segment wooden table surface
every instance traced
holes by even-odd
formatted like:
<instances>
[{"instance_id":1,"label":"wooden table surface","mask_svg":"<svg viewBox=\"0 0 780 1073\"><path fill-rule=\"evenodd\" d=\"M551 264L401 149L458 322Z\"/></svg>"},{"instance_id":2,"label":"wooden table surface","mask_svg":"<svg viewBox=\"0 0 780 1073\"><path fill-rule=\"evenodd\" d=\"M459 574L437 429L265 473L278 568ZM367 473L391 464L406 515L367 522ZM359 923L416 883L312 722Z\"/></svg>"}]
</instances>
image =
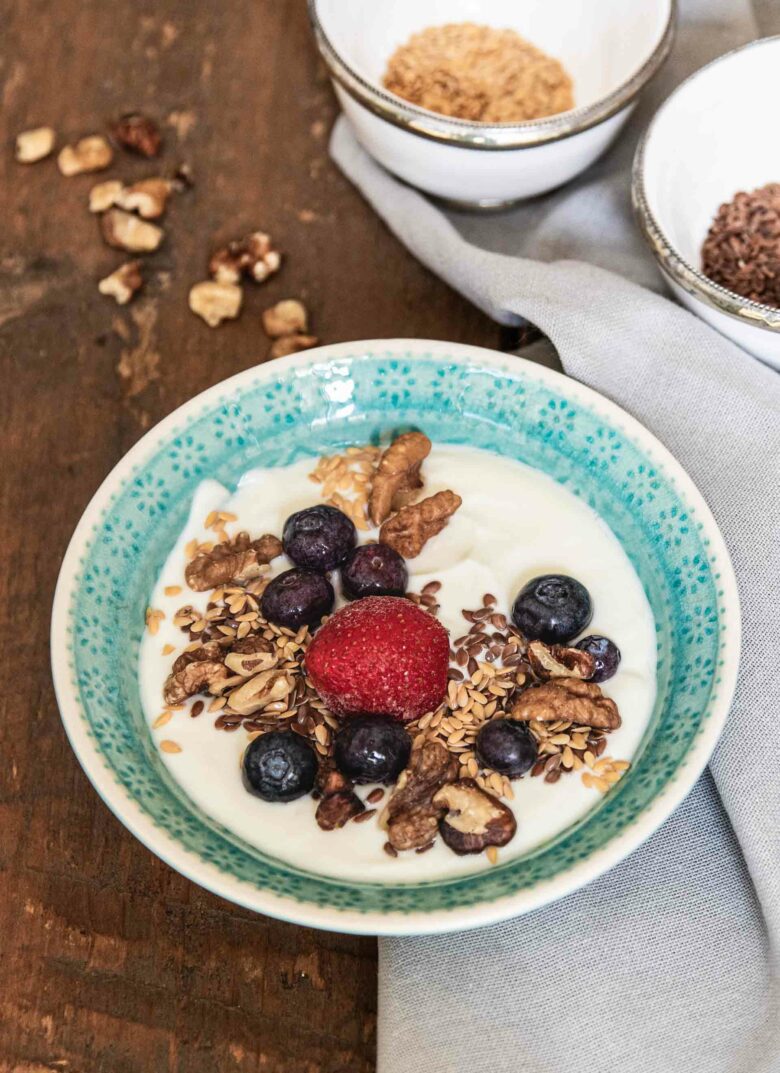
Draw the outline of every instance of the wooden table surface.
<instances>
[{"instance_id":1,"label":"wooden table surface","mask_svg":"<svg viewBox=\"0 0 780 1073\"><path fill-rule=\"evenodd\" d=\"M265 919L220 900L175 874L132 838L98 799L70 752L58 716L48 669L49 610L60 560L76 521L103 477L145 430L195 393L266 358L268 343L260 326L260 311L282 297L303 297L312 312L314 331L326 342L408 334L500 347L502 331L409 257L328 160L325 142L336 107L309 33L303 0L166 0L107 3L103 0L7 0L0 43L0 96L3 134L0 158L0 423L3 444L0 525L3 655L0 673L0 1073L360 1073L374 1069L376 944L370 939L325 934ZM63 141L104 129L107 119L135 108L161 120L166 138L162 167L190 163L197 185L175 199L165 220L166 244L148 261L151 279L143 296L123 310L97 292L96 282L123 259L103 245L85 201L95 177L62 178L52 160L24 168L13 161L12 136L33 125L50 124ZM211 331L187 310L187 294L216 244L260 226L272 233L286 257L283 272L262 287L248 288L241 320ZM155 173L157 165L121 154L107 175L128 179ZM762 0L765 21L774 0Z\"/></svg>"},{"instance_id":2,"label":"wooden table surface","mask_svg":"<svg viewBox=\"0 0 780 1073\"><path fill-rule=\"evenodd\" d=\"M374 1069L375 941L321 933L259 917L212 896L171 871L131 836L99 800L68 747L57 713L48 664L49 611L60 559L79 516L104 476L144 431L188 398L226 377L266 359L269 344L259 323L262 310L282 297L302 297L311 309L314 330L324 342L405 335L499 345L500 330L411 258L327 159L327 134L336 111L329 84L313 47L303 0L239 0L220 6L205 0L108 3L103 0L12 0L5 6L0 54L3 141L0 159L0 421L3 449L0 584L5 648L0 666L0 1072L164 1073L331 1073ZM96 282L124 258L103 244L85 202L95 176L61 177L52 159L28 167L14 163L13 136L32 125L49 124L63 141L104 129L108 119L134 108L159 118L165 133L164 169L186 161L195 173L195 189L175 198L165 219L166 242L148 262L151 279L144 295L123 310L97 292ZM188 311L187 296L215 244L258 227L269 230L286 256L282 272L262 287L248 287L241 319L212 331ZM103 178L156 174L160 166L121 153Z\"/></svg>"}]
</instances>

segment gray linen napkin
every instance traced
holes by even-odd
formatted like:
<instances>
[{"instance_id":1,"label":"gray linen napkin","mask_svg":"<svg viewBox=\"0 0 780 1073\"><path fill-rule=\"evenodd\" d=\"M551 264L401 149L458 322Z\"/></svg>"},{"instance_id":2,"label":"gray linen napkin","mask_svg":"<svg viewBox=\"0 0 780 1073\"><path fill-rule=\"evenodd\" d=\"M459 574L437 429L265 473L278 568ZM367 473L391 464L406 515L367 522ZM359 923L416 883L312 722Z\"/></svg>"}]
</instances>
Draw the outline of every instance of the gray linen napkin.
<instances>
[{"instance_id":1,"label":"gray linen napkin","mask_svg":"<svg viewBox=\"0 0 780 1073\"><path fill-rule=\"evenodd\" d=\"M449 216L373 164L340 120L330 145L334 158L398 236L421 260L499 321L527 317L553 340L567 373L615 400L655 432L687 469L713 509L733 557L744 609L744 651L734 707L710 767L683 805L653 838L607 875L553 905L501 925L448 936L380 941L379 1073L581 1073L780 1073L777 971L780 946L780 776L778 768L780 621L780 378L677 305L629 280L660 286L629 215L628 170L637 134L649 116L646 105L618 146L576 185L495 219ZM674 57L653 91L656 101L690 70L756 34L750 11L741 0L686 0Z\"/></svg>"}]
</instances>

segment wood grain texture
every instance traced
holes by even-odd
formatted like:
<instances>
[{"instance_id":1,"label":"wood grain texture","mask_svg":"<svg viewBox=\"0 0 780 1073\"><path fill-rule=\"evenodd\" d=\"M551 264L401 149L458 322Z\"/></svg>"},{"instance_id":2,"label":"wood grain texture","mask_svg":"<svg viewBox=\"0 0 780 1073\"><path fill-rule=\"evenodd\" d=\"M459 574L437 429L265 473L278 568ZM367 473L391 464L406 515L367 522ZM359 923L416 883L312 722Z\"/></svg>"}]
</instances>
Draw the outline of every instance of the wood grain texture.
<instances>
[{"instance_id":1,"label":"wood grain texture","mask_svg":"<svg viewBox=\"0 0 780 1073\"><path fill-rule=\"evenodd\" d=\"M324 342L405 334L498 345L500 330L410 258L327 159L326 138L336 108L311 42L303 0L238 0L222 6L205 1L5 0L0 41L0 339L2 458L0 526L3 650L0 671L0 1071L90 1073L337 1073L363 1073L374 1068L375 943L278 924L222 902L172 872L131 837L98 800L70 752L60 725L48 669L49 611L58 565L76 520L103 477L146 428L200 390L265 358L269 346L260 326L260 311L282 297L302 297L310 307L314 329ZM97 292L96 282L124 258L103 245L85 202L94 177L61 178L52 159L26 168L13 162L12 137L32 125L51 124L62 142L103 129L108 118L130 109L144 110L162 121L165 137L164 168L185 160L193 167L196 188L175 198L165 220L166 244L146 263L150 279L143 296L123 311ZM287 257L281 274L263 287L248 287L241 321L211 331L187 310L187 289L201 277L214 244L256 227L269 230ZM133 178L157 173L158 165L122 154L104 177Z\"/></svg>"}]
</instances>

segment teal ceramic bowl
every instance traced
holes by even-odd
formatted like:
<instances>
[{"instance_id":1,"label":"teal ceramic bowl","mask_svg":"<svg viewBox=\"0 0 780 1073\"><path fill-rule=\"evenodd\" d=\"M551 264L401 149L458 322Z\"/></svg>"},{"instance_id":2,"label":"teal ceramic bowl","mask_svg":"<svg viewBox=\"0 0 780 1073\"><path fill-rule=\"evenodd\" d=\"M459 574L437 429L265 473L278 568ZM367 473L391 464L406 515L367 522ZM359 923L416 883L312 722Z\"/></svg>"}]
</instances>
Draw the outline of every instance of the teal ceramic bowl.
<instances>
[{"instance_id":1,"label":"teal ceramic bowl","mask_svg":"<svg viewBox=\"0 0 780 1073\"><path fill-rule=\"evenodd\" d=\"M625 857L657 828L690 790L710 756L728 711L738 665L739 608L732 568L718 528L700 494L675 460L641 425L610 402L578 383L518 359L467 346L399 339L324 347L246 371L193 399L148 433L110 474L86 510L65 556L55 598L52 629L53 675L63 720L78 759L105 802L142 842L181 873L223 897L272 916L332 930L389 934L436 932L488 923L528 911L580 887ZM231 486L252 465L284 465L303 455L328 453L408 423L421 426L434 440L490 448L547 472L598 511L622 542L646 590L656 620L658 694L653 716L630 771L581 821L527 854L479 872L446 880L402 884L342 881L302 870L250 847L198 810L172 780L154 748L143 717L137 682L137 663L145 606L156 575L185 521L196 484L209 475Z\"/></svg>"}]
</instances>

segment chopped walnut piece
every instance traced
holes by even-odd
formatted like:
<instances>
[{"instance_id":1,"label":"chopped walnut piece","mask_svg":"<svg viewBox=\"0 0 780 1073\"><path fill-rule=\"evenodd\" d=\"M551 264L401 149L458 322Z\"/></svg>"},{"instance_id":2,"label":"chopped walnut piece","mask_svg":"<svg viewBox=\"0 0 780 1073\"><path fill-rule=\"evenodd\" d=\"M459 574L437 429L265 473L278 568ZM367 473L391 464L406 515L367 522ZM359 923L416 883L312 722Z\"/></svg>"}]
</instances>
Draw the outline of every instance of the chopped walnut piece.
<instances>
[{"instance_id":1,"label":"chopped walnut piece","mask_svg":"<svg viewBox=\"0 0 780 1073\"><path fill-rule=\"evenodd\" d=\"M155 122L148 117L138 113L127 113L111 126L111 132L116 141L124 148L139 155L149 158L157 156L160 150L162 141L161 135Z\"/></svg>"},{"instance_id":2,"label":"chopped walnut piece","mask_svg":"<svg viewBox=\"0 0 780 1073\"><path fill-rule=\"evenodd\" d=\"M592 655L579 649L556 645L549 646L540 640L530 641L527 647L527 659L537 677L543 681L559 677L586 679L591 678L595 670L595 661Z\"/></svg>"},{"instance_id":3,"label":"chopped walnut piece","mask_svg":"<svg viewBox=\"0 0 780 1073\"><path fill-rule=\"evenodd\" d=\"M182 670L171 672L164 686L163 695L166 705L175 705L183 703L187 698L201 692L219 693L220 689L230 678L230 673L223 663L211 660L197 660L187 664Z\"/></svg>"},{"instance_id":4,"label":"chopped walnut piece","mask_svg":"<svg viewBox=\"0 0 780 1073\"><path fill-rule=\"evenodd\" d=\"M406 504L399 501L397 497L420 489L423 483L420 477L421 464L431 451L431 441L421 432L410 432L398 436L388 448L383 452L374 475L369 503L369 513L374 525L381 525L388 517L393 509L399 509Z\"/></svg>"},{"instance_id":5,"label":"chopped walnut piece","mask_svg":"<svg viewBox=\"0 0 780 1073\"><path fill-rule=\"evenodd\" d=\"M279 270L281 263L281 254L273 248L270 236L263 232L257 230L239 241L234 241L214 253L209 262L209 273L218 283L238 283L244 274L257 282L262 282Z\"/></svg>"},{"instance_id":6,"label":"chopped walnut piece","mask_svg":"<svg viewBox=\"0 0 780 1073\"><path fill-rule=\"evenodd\" d=\"M154 251L159 247L164 236L163 230L154 224L142 220L133 214L114 207L103 214L100 220L101 232L105 242L111 247L137 253Z\"/></svg>"},{"instance_id":7,"label":"chopped walnut piece","mask_svg":"<svg viewBox=\"0 0 780 1073\"><path fill-rule=\"evenodd\" d=\"M182 652L173 663L172 672L176 674L192 663L205 661L218 662L224 662L224 647L217 641L208 641L191 650Z\"/></svg>"},{"instance_id":8,"label":"chopped walnut piece","mask_svg":"<svg viewBox=\"0 0 780 1073\"><path fill-rule=\"evenodd\" d=\"M98 282L98 288L100 293L114 298L118 305L125 305L132 299L134 295L143 285L143 279L140 269L140 261L134 260L121 265L108 276Z\"/></svg>"},{"instance_id":9,"label":"chopped walnut piece","mask_svg":"<svg viewBox=\"0 0 780 1073\"><path fill-rule=\"evenodd\" d=\"M440 821L439 829L445 843L456 853L461 855L481 852L489 846L504 846L512 839L516 831L516 821L513 812L495 796L481 789L473 779L465 778L441 787L432 800L435 806L446 806L446 813Z\"/></svg>"},{"instance_id":10,"label":"chopped walnut piece","mask_svg":"<svg viewBox=\"0 0 780 1073\"><path fill-rule=\"evenodd\" d=\"M106 139L98 135L83 138L73 146L65 146L58 155L58 166L61 173L67 177L87 172L93 172L105 169L111 164L113 157L113 151Z\"/></svg>"},{"instance_id":11,"label":"chopped walnut piece","mask_svg":"<svg viewBox=\"0 0 780 1073\"><path fill-rule=\"evenodd\" d=\"M89 211L93 213L102 213L114 206L124 189L124 185L119 180L108 180L95 184L91 189L89 195Z\"/></svg>"},{"instance_id":12,"label":"chopped walnut piece","mask_svg":"<svg viewBox=\"0 0 780 1073\"><path fill-rule=\"evenodd\" d=\"M250 652L245 653L239 652L233 652L226 656L225 661L226 666L235 674L245 677L250 677L274 667L277 661L277 657L272 649L268 651Z\"/></svg>"},{"instance_id":13,"label":"chopped walnut piece","mask_svg":"<svg viewBox=\"0 0 780 1073\"><path fill-rule=\"evenodd\" d=\"M416 557L429 539L440 532L462 503L461 497L447 489L417 503L404 507L381 526L379 537L380 542L388 545L407 559Z\"/></svg>"},{"instance_id":14,"label":"chopped walnut piece","mask_svg":"<svg viewBox=\"0 0 780 1073\"><path fill-rule=\"evenodd\" d=\"M250 540L249 535L245 532L241 532L233 539L217 545L210 551L197 554L185 567L185 576L188 584L194 591L206 591L236 579L246 579L256 576L260 573L259 566L270 562L282 553L282 544L275 536L267 534L254 541Z\"/></svg>"},{"instance_id":15,"label":"chopped walnut piece","mask_svg":"<svg viewBox=\"0 0 780 1073\"><path fill-rule=\"evenodd\" d=\"M308 316L306 308L301 302L295 299L286 299L265 310L262 315L263 325L266 334L273 339L293 334L306 333L308 324Z\"/></svg>"},{"instance_id":16,"label":"chopped walnut piece","mask_svg":"<svg viewBox=\"0 0 780 1073\"><path fill-rule=\"evenodd\" d=\"M427 740L414 745L409 764L402 773L380 819L380 823L386 827L390 844L396 851L420 848L429 844L437 834L439 821L446 811L446 804L434 804L434 797L444 784L456 780L459 767L457 759L439 742Z\"/></svg>"},{"instance_id":17,"label":"chopped walnut piece","mask_svg":"<svg viewBox=\"0 0 780 1073\"><path fill-rule=\"evenodd\" d=\"M280 337L274 341L269 351L269 358L274 359L309 349L318 345L319 340L315 335L293 334Z\"/></svg>"},{"instance_id":18,"label":"chopped walnut piece","mask_svg":"<svg viewBox=\"0 0 780 1073\"><path fill-rule=\"evenodd\" d=\"M44 126L22 132L16 137L15 158L19 163L35 163L49 156L53 150L56 136L52 128Z\"/></svg>"},{"instance_id":19,"label":"chopped walnut piece","mask_svg":"<svg viewBox=\"0 0 780 1073\"><path fill-rule=\"evenodd\" d=\"M235 319L240 313L242 302L242 292L240 287L233 283L209 281L203 281L192 286L189 293L189 306L192 312L199 316L211 327L217 327L224 319Z\"/></svg>"},{"instance_id":20,"label":"chopped walnut piece","mask_svg":"<svg viewBox=\"0 0 780 1073\"><path fill-rule=\"evenodd\" d=\"M318 780L318 787L322 795L315 814L316 821L321 829L328 831L341 828L350 820L365 811L363 803L354 791L352 784L338 771L332 768L325 770Z\"/></svg>"},{"instance_id":21,"label":"chopped walnut piece","mask_svg":"<svg viewBox=\"0 0 780 1073\"><path fill-rule=\"evenodd\" d=\"M291 691L292 684L286 672L282 670L266 670L256 675L233 690L228 696L228 705L232 711L242 716L250 715L263 709L272 703L286 699Z\"/></svg>"},{"instance_id":22,"label":"chopped walnut piece","mask_svg":"<svg viewBox=\"0 0 780 1073\"><path fill-rule=\"evenodd\" d=\"M621 719L616 703L604 696L598 685L575 678L556 678L550 681L522 691L510 712L511 718L522 721L552 722L563 720L583 726L612 730L617 729L621 724Z\"/></svg>"},{"instance_id":23,"label":"chopped walnut piece","mask_svg":"<svg viewBox=\"0 0 780 1073\"><path fill-rule=\"evenodd\" d=\"M116 197L115 204L128 211L135 211L144 219L156 219L163 215L172 187L169 181L160 177L151 177L139 181L128 187L123 187Z\"/></svg>"}]
</instances>

